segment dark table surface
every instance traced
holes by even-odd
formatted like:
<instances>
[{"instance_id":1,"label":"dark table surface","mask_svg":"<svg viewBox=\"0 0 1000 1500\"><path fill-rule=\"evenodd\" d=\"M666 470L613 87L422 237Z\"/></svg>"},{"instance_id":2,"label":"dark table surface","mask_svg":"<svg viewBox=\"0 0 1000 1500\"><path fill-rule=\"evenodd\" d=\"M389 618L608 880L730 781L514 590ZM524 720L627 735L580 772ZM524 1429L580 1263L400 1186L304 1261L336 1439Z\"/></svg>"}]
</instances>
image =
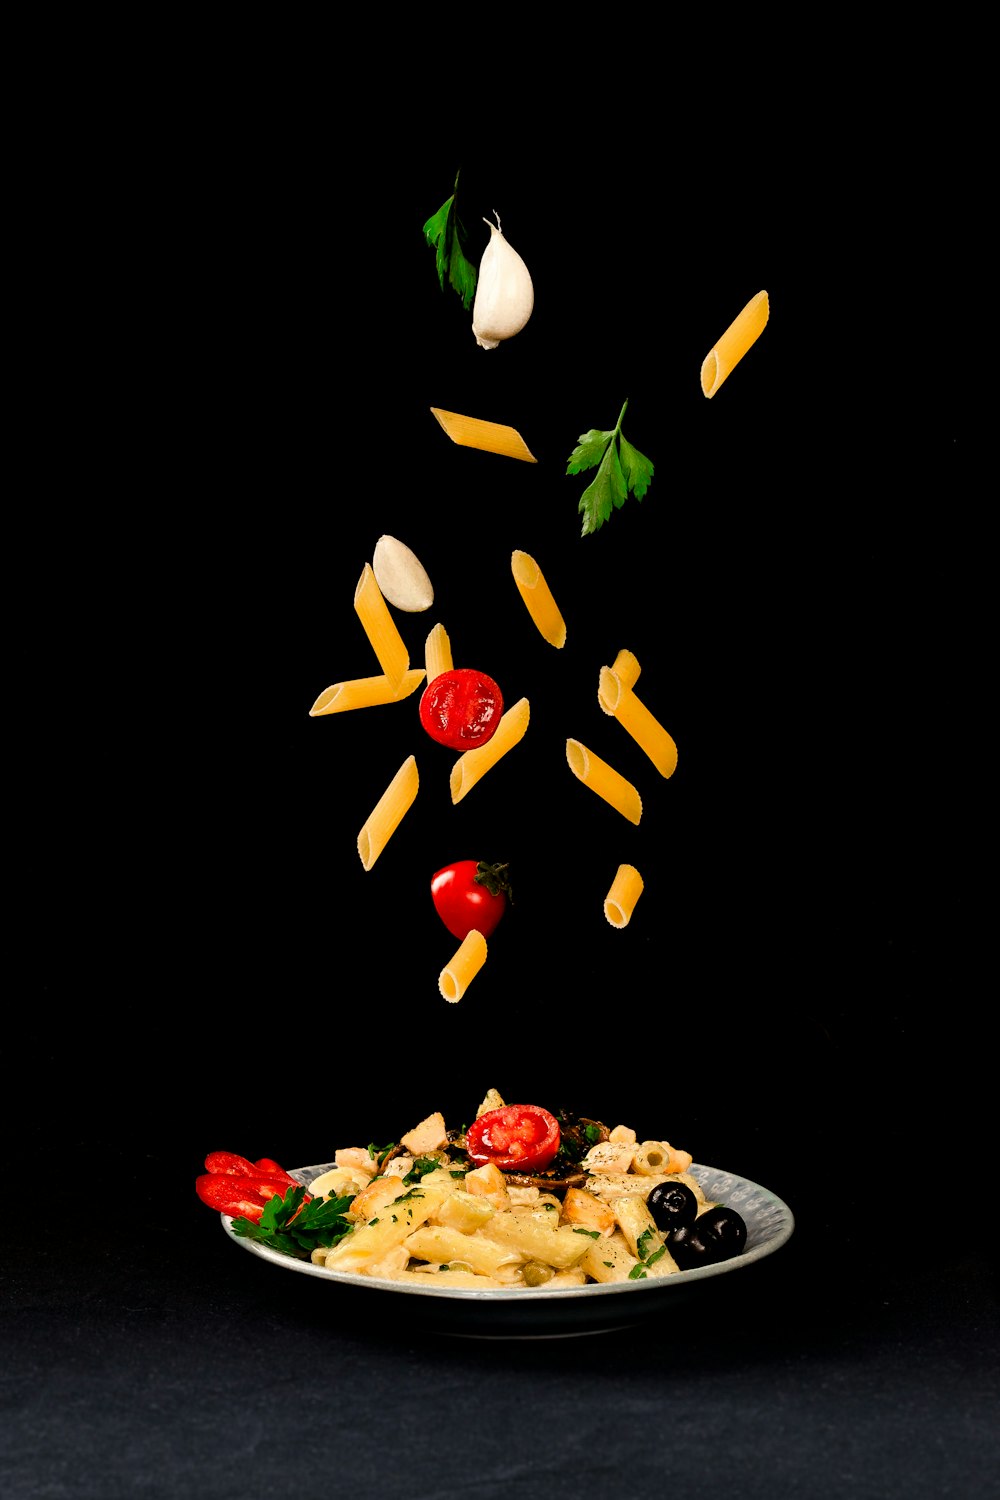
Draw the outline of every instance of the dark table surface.
<instances>
[{"instance_id":1,"label":"dark table surface","mask_svg":"<svg viewBox=\"0 0 1000 1500\"><path fill-rule=\"evenodd\" d=\"M625 130L614 151L552 134L529 150L426 126L387 157L359 145L328 162L321 111L274 115L260 102L231 149L217 119L196 153L189 138L151 165L152 183L185 211L163 228L157 297L120 303L124 428L109 513L40 514L25 568L35 600L18 785L29 822L13 924L29 960L11 1004L1 1486L7 1500L314 1495L686 1495L979 1497L996 1492L999 1339L988 1119L993 1069L984 1021L987 534L957 383L961 287L943 309L899 272L931 197L939 219L955 211L962 184L912 144L880 194L871 157L900 159L890 122L874 118L867 151L811 130L808 174L777 132L666 165ZM793 1208L796 1232L779 1252L628 1329L560 1339L464 1338L438 1329L401 1297L363 1296L265 1263L229 1241L192 1186L210 1149L309 1165L345 1145L395 1137L434 1109L465 1119L487 1090L620 1122L769 1187ZM430 612L397 618L415 664L437 619L448 628L457 665L478 665L532 707L526 740L456 807L446 793L452 755L420 730L416 701L312 720L308 708L331 682L377 671L351 602L362 567L386 532L413 547L436 587ZM460 172L458 195L476 262L493 212L533 274L536 310L520 335L483 352L421 233ZM516 894L464 999L445 1005L436 982L455 945L430 906L431 872L463 857L509 860ZM567 456L584 430L612 426L627 399L626 435L656 466L649 492L583 538ZM637 691L679 744L678 770L664 782L596 705L597 673L624 646L641 660ZM572 779L564 761L566 737L580 738L640 785L644 818L633 828ZM408 753L422 774L419 798L371 872L355 850L359 826ZM770 293L769 327L711 402L699 390L701 359L758 290ZM535 454L534 466L449 444L430 406L515 425ZM568 623L558 654L535 633L510 579L513 548L537 557ZM620 860L639 867L646 886L627 930L606 925L601 903Z\"/></svg>"}]
</instances>

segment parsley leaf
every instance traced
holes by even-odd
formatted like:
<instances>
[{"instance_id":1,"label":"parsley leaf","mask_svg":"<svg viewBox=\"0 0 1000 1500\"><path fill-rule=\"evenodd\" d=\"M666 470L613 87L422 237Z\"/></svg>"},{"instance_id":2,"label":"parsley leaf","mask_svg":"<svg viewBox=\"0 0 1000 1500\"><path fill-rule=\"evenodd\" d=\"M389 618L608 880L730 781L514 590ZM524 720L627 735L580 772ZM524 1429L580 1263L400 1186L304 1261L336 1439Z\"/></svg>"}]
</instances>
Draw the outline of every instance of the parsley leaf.
<instances>
[{"instance_id":1,"label":"parsley leaf","mask_svg":"<svg viewBox=\"0 0 1000 1500\"><path fill-rule=\"evenodd\" d=\"M415 1159L411 1168L402 1178L403 1185L408 1185L419 1181L426 1173L439 1169L440 1163L436 1157L426 1156L419 1156Z\"/></svg>"},{"instance_id":2,"label":"parsley leaf","mask_svg":"<svg viewBox=\"0 0 1000 1500\"><path fill-rule=\"evenodd\" d=\"M648 490L654 471L653 463L629 443L621 431L622 423L628 404L626 399L614 430L606 431L592 429L580 435L577 446L569 457L566 472L569 476L597 466L597 474L580 499L578 510L583 514L582 535L590 534L610 519L613 509L622 507L630 492L641 502Z\"/></svg>"},{"instance_id":3,"label":"parsley leaf","mask_svg":"<svg viewBox=\"0 0 1000 1500\"><path fill-rule=\"evenodd\" d=\"M455 205L459 174L456 173L453 193L437 211L422 225L426 242L435 249L436 267L442 291L444 287L446 274L449 283L462 300L464 308L468 310L475 292L477 277L476 267L466 257L464 250L468 236Z\"/></svg>"},{"instance_id":4,"label":"parsley leaf","mask_svg":"<svg viewBox=\"0 0 1000 1500\"><path fill-rule=\"evenodd\" d=\"M303 1205L306 1189L301 1185L287 1190L284 1196L274 1195L264 1208L258 1223L241 1216L233 1219L232 1230L237 1236L255 1240L285 1254L306 1259L316 1247L331 1248L352 1231L353 1225L343 1217L353 1200L353 1194L334 1198L314 1198Z\"/></svg>"}]
</instances>

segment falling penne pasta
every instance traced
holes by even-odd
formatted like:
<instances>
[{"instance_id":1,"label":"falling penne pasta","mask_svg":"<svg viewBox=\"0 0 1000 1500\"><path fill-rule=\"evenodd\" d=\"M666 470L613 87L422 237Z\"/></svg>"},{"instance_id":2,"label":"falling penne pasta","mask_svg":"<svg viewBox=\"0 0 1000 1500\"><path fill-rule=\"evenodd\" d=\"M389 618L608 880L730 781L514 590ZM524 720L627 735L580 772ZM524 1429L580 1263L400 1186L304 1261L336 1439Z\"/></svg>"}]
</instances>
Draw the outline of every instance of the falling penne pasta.
<instances>
[{"instance_id":1,"label":"falling penne pasta","mask_svg":"<svg viewBox=\"0 0 1000 1500\"><path fill-rule=\"evenodd\" d=\"M676 769L678 754L674 740L645 705L637 698L631 688L625 687L613 669L602 667L600 671L598 695L599 702L626 730L650 759L663 777L669 778Z\"/></svg>"},{"instance_id":2,"label":"falling penne pasta","mask_svg":"<svg viewBox=\"0 0 1000 1500\"><path fill-rule=\"evenodd\" d=\"M763 331L769 319L769 299L766 291L760 291L742 310L703 361L700 375L702 392L708 398L713 397L732 371Z\"/></svg>"},{"instance_id":3,"label":"falling penne pasta","mask_svg":"<svg viewBox=\"0 0 1000 1500\"><path fill-rule=\"evenodd\" d=\"M519 592L537 629L547 642L558 649L564 646L567 634L566 625L545 578L537 562L526 552L514 550L511 559L512 573Z\"/></svg>"},{"instance_id":4,"label":"falling penne pasta","mask_svg":"<svg viewBox=\"0 0 1000 1500\"><path fill-rule=\"evenodd\" d=\"M567 742L567 760L572 773L583 783L635 825L639 824L642 812L642 803L637 789L608 764L577 740L570 738Z\"/></svg>"},{"instance_id":5,"label":"falling penne pasta","mask_svg":"<svg viewBox=\"0 0 1000 1500\"><path fill-rule=\"evenodd\" d=\"M628 650L622 649L617 654L611 669L625 689L633 687L640 674L640 665L634 654ZM598 701L601 708L606 715L613 716L614 710L605 699L599 685L598 694Z\"/></svg>"},{"instance_id":6,"label":"falling penne pasta","mask_svg":"<svg viewBox=\"0 0 1000 1500\"><path fill-rule=\"evenodd\" d=\"M450 790L453 804L457 804L492 767L503 756L523 738L529 723L530 711L529 701L525 696L504 713L492 737L484 744L466 752L457 759L450 773Z\"/></svg>"},{"instance_id":7,"label":"falling penne pasta","mask_svg":"<svg viewBox=\"0 0 1000 1500\"><path fill-rule=\"evenodd\" d=\"M406 671L398 686L394 687L385 675L347 680L332 685L319 695L309 712L309 716L322 716L353 709L386 704L402 700L412 694L424 679L425 671L413 668Z\"/></svg>"},{"instance_id":8,"label":"falling penne pasta","mask_svg":"<svg viewBox=\"0 0 1000 1500\"><path fill-rule=\"evenodd\" d=\"M439 990L444 999L450 1003L455 1003L461 999L471 981L479 972L487 958L487 943L481 932L471 928L448 965L443 969L439 977Z\"/></svg>"},{"instance_id":9,"label":"falling penne pasta","mask_svg":"<svg viewBox=\"0 0 1000 1500\"><path fill-rule=\"evenodd\" d=\"M425 654L426 674L428 685L441 673L453 670L453 660L449 637L442 623L437 623L428 634L425 644Z\"/></svg>"},{"instance_id":10,"label":"falling penne pasta","mask_svg":"<svg viewBox=\"0 0 1000 1500\"><path fill-rule=\"evenodd\" d=\"M449 438L458 445L467 446L533 463L537 462L520 435L513 427L467 416L433 407L429 408Z\"/></svg>"},{"instance_id":11,"label":"falling penne pasta","mask_svg":"<svg viewBox=\"0 0 1000 1500\"><path fill-rule=\"evenodd\" d=\"M385 675L394 686L398 687L409 667L408 650L395 624L377 582L371 565L366 563L355 592L354 605L366 634Z\"/></svg>"},{"instance_id":12,"label":"falling penne pasta","mask_svg":"<svg viewBox=\"0 0 1000 1500\"><path fill-rule=\"evenodd\" d=\"M365 870L371 869L413 802L420 786L415 758L412 754L404 762L380 798L358 835L358 852Z\"/></svg>"},{"instance_id":13,"label":"falling penne pasta","mask_svg":"<svg viewBox=\"0 0 1000 1500\"><path fill-rule=\"evenodd\" d=\"M629 864L621 863L618 868L616 875L604 903L604 913L607 920L613 927L621 929L628 925L635 906L644 888L644 882L637 869Z\"/></svg>"}]
</instances>

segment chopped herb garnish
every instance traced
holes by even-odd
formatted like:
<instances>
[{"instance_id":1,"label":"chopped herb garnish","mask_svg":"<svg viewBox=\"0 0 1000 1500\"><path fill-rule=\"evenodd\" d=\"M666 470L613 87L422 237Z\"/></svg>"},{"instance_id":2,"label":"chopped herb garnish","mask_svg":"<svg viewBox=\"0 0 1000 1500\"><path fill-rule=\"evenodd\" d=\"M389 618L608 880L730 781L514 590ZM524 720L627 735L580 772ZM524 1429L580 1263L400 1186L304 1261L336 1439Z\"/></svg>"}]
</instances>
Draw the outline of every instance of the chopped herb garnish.
<instances>
[{"instance_id":1,"label":"chopped herb garnish","mask_svg":"<svg viewBox=\"0 0 1000 1500\"><path fill-rule=\"evenodd\" d=\"M666 1243L651 1254L645 1258L645 1264L650 1267L654 1265L660 1258L666 1254L667 1248Z\"/></svg>"},{"instance_id":2,"label":"chopped herb garnish","mask_svg":"<svg viewBox=\"0 0 1000 1500\"><path fill-rule=\"evenodd\" d=\"M374 1225L380 1222L380 1219L376 1216L367 1221L370 1225Z\"/></svg>"},{"instance_id":3,"label":"chopped herb garnish","mask_svg":"<svg viewBox=\"0 0 1000 1500\"><path fill-rule=\"evenodd\" d=\"M603 1265L608 1268L613 1268L613 1262L609 1260L603 1261Z\"/></svg>"},{"instance_id":4,"label":"chopped herb garnish","mask_svg":"<svg viewBox=\"0 0 1000 1500\"><path fill-rule=\"evenodd\" d=\"M260 1220L256 1223L242 1216L233 1219L232 1230L237 1236L255 1240L283 1253L299 1258L308 1258L314 1248L331 1248L353 1230L354 1226L343 1217L356 1195L351 1194L335 1198L314 1198L304 1204L306 1188L299 1186L287 1190L283 1198L276 1194L264 1207Z\"/></svg>"},{"instance_id":5,"label":"chopped herb garnish","mask_svg":"<svg viewBox=\"0 0 1000 1500\"><path fill-rule=\"evenodd\" d=\"M646 1228L637 1239L636 1254L639 1260L646 1260L647 1254L650 1244L656 1242L655 1232L650 1228Z\"/></svg>"},{"instance_id":6,"label":"chopped herb garnish","mask_svg":"<svg viewBox=\"0 0 1000 1500\"><path fill-rule=\"evenodd\" d=\"M401 1179L405 1185L418 1182L423 1175L437 1169L440 1164L437 1158L429 1156L419 1156L414 1160L413 1165L407 1174Z\"/></svg>"},{"instance_id":7,"label":"chopped herb garnish","mask_svg":"<svg viewBox=\"0 0 1000 1500\"><path fill-rule=\"evenodd\" d=\"M449 1174L452 1178L462 1178L466 1175L464 1171L459 1169L460 1170L451 1170Z\"/></svg>"},{"instance_id":8,"label":"chopped herb garnish","mask_svg":"<svg viewBox=\"0 0 1000 1500\"><path fill-rule=\"evenodd\" d=\"M633 1280L642 1279L646 1279L647 1275L645 1267L640 1263L633 1267L629 1274L628 1279Z\"/></svg>"},{"instance_id":9,"label":"chopped herb garnish","mask_svg":"<svg viewBox=\"0 0 1000 1500\"><path fill-rule=\"evenodd\" d=\"M587 1124L584 1128L584 1134L588 1142L592 1144L596 1144L600 1142L602 1138L600 1128L592 1124Z\"/></svg>"},{"instance_id":10,"label":"chopped herb garnish","mask_svg":"<svg viewBox=\"0 0 1000 1500\"><path fill-rule=\"evenodd\" d=\"M591 1230L581 1227L574 1226L573 1232L590 1237L595 1239L600 1237L600 1231L596 1230Z\"/></svg>"}]
</instances>

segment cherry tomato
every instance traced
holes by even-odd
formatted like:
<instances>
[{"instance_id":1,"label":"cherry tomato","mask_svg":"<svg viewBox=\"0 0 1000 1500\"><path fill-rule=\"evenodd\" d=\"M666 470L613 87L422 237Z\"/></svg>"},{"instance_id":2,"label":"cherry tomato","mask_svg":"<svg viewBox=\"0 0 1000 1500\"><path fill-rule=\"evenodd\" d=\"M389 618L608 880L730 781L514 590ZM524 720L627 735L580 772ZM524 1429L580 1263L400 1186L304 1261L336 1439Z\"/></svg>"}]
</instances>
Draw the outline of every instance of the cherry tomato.
<instances>
[{"instance_id":1,"label":"cherry tomato","mask_svg":"<svg viewBox=\"0 0 1000 1500\"><path fill-rule=\"evenodd\" d=\"M422 726L435 741L451 749L463 752L486 743L497 730L503 711L503 698L500 688L493 678L478 670L463 668L446 671L438 675L425 688L419 703L419 715Z\"/></svg>"},{"instance_id":2,"label":"cherry tomato","mask_svg":"<svg viewBox=\"0 0 1000 1500\"><path fill-rule=\"evenodd\" d=\"M550 1164L560 1145L560 1128L554 1116L540 1106L511 1104L481 1114L466 1131L466 1152L477 1165L493 1164L505 1171L542 1171Z\"/></svg>"},{"instance_id":3,"label":"cherry tomato","mask_svg":"<svg viewBox=\"0 0 1000 1500\"><path fill-rule=\"evenodd\" d=\"M487 938L492 934L505 911L512 893L506 874L507 865L492 865L470 859L457 861L437 871L431 879L431 893L436 910L449 931L460 940L464 940L470 930L477 929Z\"/></svg>"}]
</instances>

